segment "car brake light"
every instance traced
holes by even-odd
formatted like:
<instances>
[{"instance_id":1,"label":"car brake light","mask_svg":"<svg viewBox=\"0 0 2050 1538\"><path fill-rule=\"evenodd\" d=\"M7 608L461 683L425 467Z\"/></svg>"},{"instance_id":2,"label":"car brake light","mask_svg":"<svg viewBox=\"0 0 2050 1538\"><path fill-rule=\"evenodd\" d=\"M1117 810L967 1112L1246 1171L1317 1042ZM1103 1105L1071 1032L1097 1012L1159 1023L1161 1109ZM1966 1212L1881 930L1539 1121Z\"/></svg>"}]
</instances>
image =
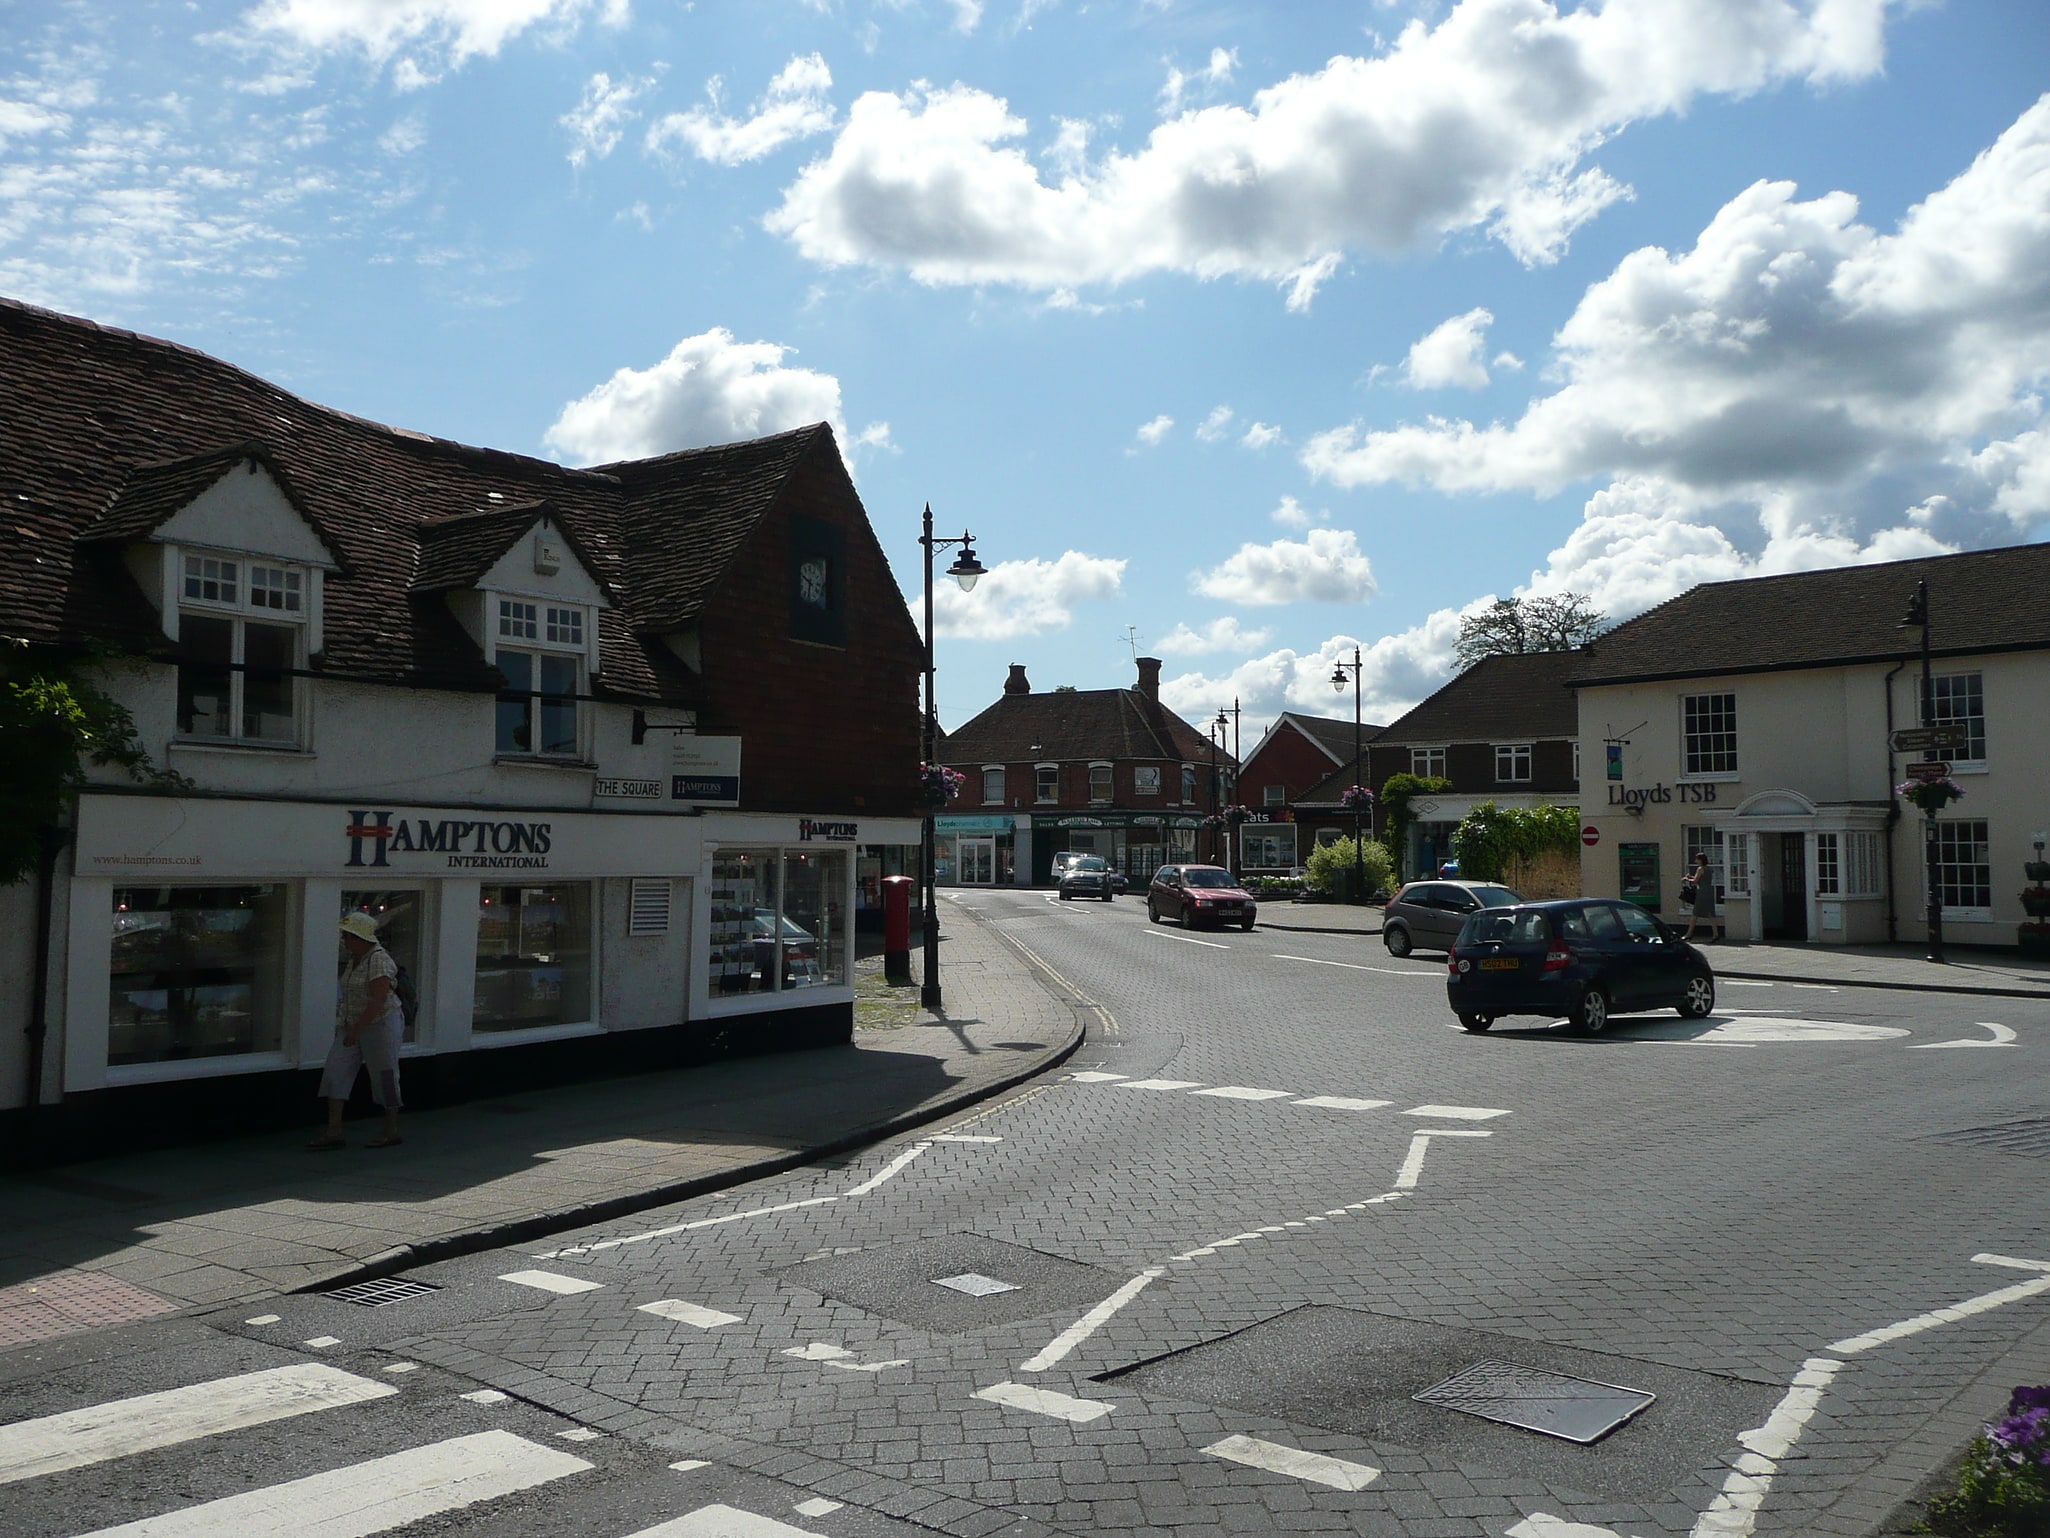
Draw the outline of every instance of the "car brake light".
<instances>
[{"instance_id":1,"label":"car brake light","mask_svg":"<svg viewBox=\"0 0 2050 1538\"><path fill-rule=\"evenodd\" d=\"M1447 955L1448 972L1456 974L1459 969L1459 960L1457 948L1454 946L1448 950Z\"/></svg>"},{"instance_id":2,"label":"car brake light","mask_svg":"<svg viewBox=\"0 0 2050 1538\"><path fill-rule=\"evenodd\" d=\"M1548 950L1541 970L1547 973L1564 970L1573 964L1575 957L1573 952L1568 948L1561 947Z\"/></svg>"}]
</instances>

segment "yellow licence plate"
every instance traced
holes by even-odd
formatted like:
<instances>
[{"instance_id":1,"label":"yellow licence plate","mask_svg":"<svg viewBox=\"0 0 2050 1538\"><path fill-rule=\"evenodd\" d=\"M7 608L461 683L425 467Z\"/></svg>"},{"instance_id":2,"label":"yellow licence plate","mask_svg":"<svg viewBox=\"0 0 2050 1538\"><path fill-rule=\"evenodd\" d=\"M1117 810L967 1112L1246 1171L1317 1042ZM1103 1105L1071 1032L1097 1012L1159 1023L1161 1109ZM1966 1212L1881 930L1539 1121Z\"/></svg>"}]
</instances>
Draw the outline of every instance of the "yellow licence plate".
<instances>
[{"instance_id":1,"label":"yellow licence plate","mask_svg":"<svg viewBox=\"0 0 2050 1538\"><path fill-rule=\"evenodd\" d=\"M1481 970L1517 970L1520 966L1520 962L1514 958L1485 958L1480 963Z\"/></svg>"}]
</instances>

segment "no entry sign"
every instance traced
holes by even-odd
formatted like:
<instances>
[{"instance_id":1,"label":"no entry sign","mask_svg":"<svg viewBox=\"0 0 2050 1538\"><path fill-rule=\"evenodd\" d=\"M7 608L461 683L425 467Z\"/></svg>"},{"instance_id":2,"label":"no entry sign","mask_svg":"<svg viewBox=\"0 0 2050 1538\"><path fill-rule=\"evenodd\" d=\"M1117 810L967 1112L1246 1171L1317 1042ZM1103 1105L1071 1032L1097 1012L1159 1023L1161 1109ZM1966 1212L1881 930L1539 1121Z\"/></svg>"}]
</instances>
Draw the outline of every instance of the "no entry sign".
<instances>
[{"instance_id":1,"label":"no entry sign","mask_svg":"<svg viewBox=\"0 0 2050 1538\"><path fill-rule=\"evenodd\" d=\"M1597 828L1591 825L1583 827L1581 831L1581 840L1584 845L1591 847L1597 845L1600 840L1600 834Z\"/></svg>"}]
</instances>

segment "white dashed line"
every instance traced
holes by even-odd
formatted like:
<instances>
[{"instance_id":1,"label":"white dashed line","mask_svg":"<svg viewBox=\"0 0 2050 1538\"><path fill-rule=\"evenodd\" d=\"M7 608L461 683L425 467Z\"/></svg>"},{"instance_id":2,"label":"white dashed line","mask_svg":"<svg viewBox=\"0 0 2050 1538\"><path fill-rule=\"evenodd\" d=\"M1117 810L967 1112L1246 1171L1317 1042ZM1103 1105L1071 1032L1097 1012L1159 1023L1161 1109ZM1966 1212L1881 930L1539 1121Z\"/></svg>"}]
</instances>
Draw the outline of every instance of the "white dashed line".
<instances>
[{"instance_id":1,"label":"white dashed line","mask_svg":"<svg viewBox=\"0 0 2050 1538\"><path fill-rule=\"evenodd\" d=\"M1018 1409L1079 1424L1093 1421L1112 1412L1115 1406L1108 1402L1087 1400L1007 1381L975 1392L974 1397Z\"/></svg>"},{"instance_id":2,"label":"white dashed line","mask_svg":"<svg viewBox=\"0 0 2050 1538\"><path fill-rule=\"evenodd\" d=\"M307 1340L302 1343L307 1348L317 1350L325 1350L341 1343L339 1338L331 1336L319 1336Z\"/></svg>"},{"instance_id":3,"label":"white dashed line","mask_svg":"<svg viewBox=\"0 0 2050 1538\"><path fill-rule=\"evenodd\" d=\"M999 1135L937 1134L930 1140L934 1142L980 1144L992 1144L1005 1140Z\"/></svg>"},{"instance_id":4,"label":"white dashed line","mask_svg":"<svg viewBox=\"0 0 2050 1538\"><path fill-rule=\"evenodd\" d=\"M1128 1076L1114 1073L1095 1071L1083 1071L1069 1074L1070 1081L1081 1083L1105 1083L1123 1080Z\"/></svg>"},{"instance_id":5,"label":"white dashed line","mask_svg":"<svg viewBox=\"0 0 2050 1538\"><path fill-rule=\"evenodd\" d=\"M280 1322L282 1316L275 1314L265 1314L248 1319L244 1321L245 1326L257 1327L266 1326Z\"/></svg>"},{"instance_id":6,"label":"white dashed line","mask_svg":"<svg viewBox=\"0 0 2050 1538\"><path fill-rule=\"evenodd\" d=\"M1231 1435L1203 1449L1204 1453L1238 1464L1347 1491L1364 1490L1380 1476L1379 1469L1325 1455L1313 1453L1242 1435Z\"/></svg>"},{"instance_id":7,"label":"white dashed line","mask_svg":"<svg viewBox=\"0 0 2050 1538\"><path fill-rule=\"evenodd\" d=\"M1297 1099L1292 1103L1301 1106L1352 1111L1363 1111L1386 1107L1394 1102L1383 1099L1365 1099L1336 1096L1320 1096Z\"/></svg>"},{"instance_id":8,"label":"white dashed line","mask_svg":"<svg viewBox=\"0 0 2050 1538\"><path fill-rule=\"evenodd\" d=\"M856 1197L869 1194L899 1173L932 1145L928 1142L920 1142L900 1154L873 1177L843 1194L848 1197Z\"/></svg>"},{"instance_id":9,"label":"white dashed line","mask_svg":"<svg viewBox=\"0 0 2050 1538\"><path fill-rule=\"evenodd\" d=\"M1151 1268L1130 1280L1091 1309L1038 1353L1021 1364L1020 1370L1031 1372L1041 1371L1058 1363L1106 1322L1150 1282L1164 1273L1160 1268Z\"/></svg>"},{"instance_id":10,"label":"white dashed line","mask_svg":"<svg viewBox=\"0 0 2050 1538\"><path fill-rule=\"evenodd\" d=\"M603 1251L709 1227L839 1201L839 1196L827 1195L761 1208L749 1209L586 1244L535 1254L534 1259L556 1259Z\"/></svg>"},{"instance_id":11,"label":"white dashed line","mask_svg":"<svg viewBox=\"0 0 2050 1538\"><path fill-rule=\"evenodd\" d=\"M500 1275L499 1280L560 1295L571 1295L601 1289L605 1284L536 1269L531 1269Z\"/></svg>"},{"instance_id":12,"label":"white dashed line","mask_svg":"<svg viewBox=\"0 0 2050 1538\"><path fill-rule=\"evenodd\" d=\"M1181 1081L1169 1079L1141 1079L1124 1081L1119 1087L1135 1089L1163 1091L1174 1091L1195 1089L1201 1086L1202 1081Z\"/></svg>"},{"instance_id":13,"label":"white dashed line","mask_svg":"<svg viewBox=\"0 0 2050 1538\"><path fill-rule=\"evenodd\" d=\"M1196 1095L1250 1101L1257 1101L1289 1097L1294 1092L1231 1086L1192 1091Z\"/></svg>"},{"instance_id":14,"label":"white dashed line","mask_svg":"<svg viewBox=\"0 0 2050 1538\"><path fill-rule=\"evenodd\" d=\"M459 1395L458 1397L466 1401L481 1405L493 1405L506 1402L510 1397L506 1392L493 1389L484 1389Z\"/></svg>"},{"instance_id":15,"label":"white dashed line","mask_svg":"<svg viewBox=\"0 0 2050 1538\"><path fill-rule=\"evenodd\" d=\"M818 1496L795 1505L793 1509L797 1514L810 1518L817 1518L825 1516L842 1508L845 1504Z\"/></svg>"},{"instance_id":16,"label":"white dashed line","mask_svg":"<svg viewBox=\"0 0 2050 1538\"><path fill-rule=\"evenodd\" d=\"M1510 1114L1506 1109L1437 1105L1423 1105L1401 1113L1410 1116L1458 1120L1484 1120Z\"/></svg>"},{"instance_id":17,"label":"white dashed line","mask_svg":"<svg viewBox=\"0 0 2050 1538\"><path fill-rule=\"evenodd\" d=\"M740 1321L740 1317L682 1300L664 1299L638 1306L638 1311L708 1330Z\"/></svg>"},{"instance_id":18,"label":"white dashed line","mask_svg":"<svg viewBox=\"0 0 2050 1538\"><path fill-rule=\"evenodd\" d=\"M1299 956L1277 954L1271 959L1277 959L1401 977L1435 979L1440 975L1438 969L1434 968L1424 971L1380 967Z\"/></svg>"},{"instance_id":19,"label":"white dashed line","mask_svg":"<svg viewBox=\"0 0 2050 1538\"><path fill-rule=\"evenodd\" d=\"M1230 949L1229 945L1223 943L1200 940L1187 936L1168 933L1158 930L1148 930L1156 937L1209 948Z\"/></svg>"}]
</instances>

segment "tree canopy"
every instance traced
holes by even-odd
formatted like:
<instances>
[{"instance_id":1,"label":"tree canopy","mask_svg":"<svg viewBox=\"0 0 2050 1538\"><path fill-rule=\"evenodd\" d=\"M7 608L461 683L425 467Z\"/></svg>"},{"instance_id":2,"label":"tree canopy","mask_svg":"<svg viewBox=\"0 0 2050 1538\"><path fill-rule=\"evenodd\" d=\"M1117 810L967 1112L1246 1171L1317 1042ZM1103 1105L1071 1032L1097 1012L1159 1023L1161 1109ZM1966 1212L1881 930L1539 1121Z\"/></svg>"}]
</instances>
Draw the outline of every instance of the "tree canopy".
<instances>
[{"instance_id":1,"label":"tree canopy","mask_svg":"<svg viewBox=\"0 0 2050 1538\"><path fill-rule=\"evenodd\" d=\"M1594 608L1585 594L1566 593L1525 598L1500 599L1479 613L1462 618L1455 661L1463 669L1491 656L1574 649L1596 638L1609 627L1607 616Z\"/></svg>"}]
</instances>

